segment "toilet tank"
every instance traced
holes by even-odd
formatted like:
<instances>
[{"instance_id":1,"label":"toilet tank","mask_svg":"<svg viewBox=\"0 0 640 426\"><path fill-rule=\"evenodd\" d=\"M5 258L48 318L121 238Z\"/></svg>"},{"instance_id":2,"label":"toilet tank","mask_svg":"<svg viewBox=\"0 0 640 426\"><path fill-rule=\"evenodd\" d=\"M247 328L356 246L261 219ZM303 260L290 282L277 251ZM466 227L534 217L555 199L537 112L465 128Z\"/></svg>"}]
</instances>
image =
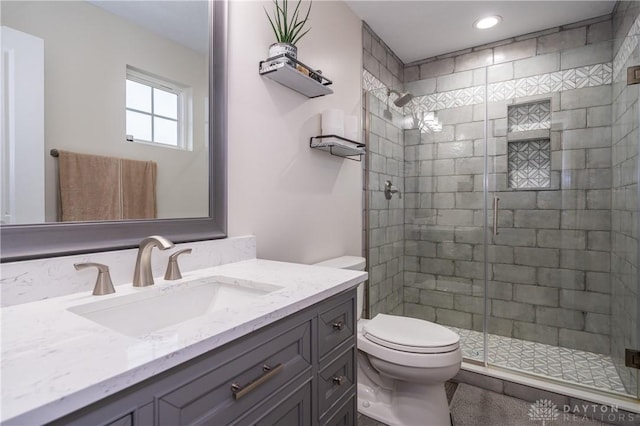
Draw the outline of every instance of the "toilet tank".
<instances>
[{"instance_id":1,"label":"toilet tank","mask_svg":"<svg viewBox=\"0 0 640 426\"><path fill-rule=\"evenodd\" d=\"M355 270L360 271L364 271L366 266L366 259L358 256L344 256L330 259L314 264L317 266L329 267L333 268ZM364 283L358 284L357 293L357 320L361 319L363 313L364 297Z\"/></svg>"}]
</instances>

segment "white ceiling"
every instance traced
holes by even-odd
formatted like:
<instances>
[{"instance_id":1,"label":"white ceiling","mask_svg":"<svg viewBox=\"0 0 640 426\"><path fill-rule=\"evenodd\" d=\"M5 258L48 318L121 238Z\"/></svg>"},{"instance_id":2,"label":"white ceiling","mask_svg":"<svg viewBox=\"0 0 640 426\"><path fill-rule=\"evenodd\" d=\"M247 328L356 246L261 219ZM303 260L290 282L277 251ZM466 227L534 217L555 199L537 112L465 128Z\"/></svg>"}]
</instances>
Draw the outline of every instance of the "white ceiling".
<instances>
[{"instance_id":1,"label":"white ceiling","mask_svg":"<svg viewBox=\"0 0 640 426\"><path fill-rule=\"evenodd\" d=\"M345 0L349 6L394 52L405 64L443 54L508 38L608 14L612 12L616 0L600 1L529 1L523 0L501 1L411 1L389 0L380 1L358 0ZM487 30L477 30L471 26L478 18L488 15L499 15L504 19L498 26Z\"/></svg>"}]
</instances>

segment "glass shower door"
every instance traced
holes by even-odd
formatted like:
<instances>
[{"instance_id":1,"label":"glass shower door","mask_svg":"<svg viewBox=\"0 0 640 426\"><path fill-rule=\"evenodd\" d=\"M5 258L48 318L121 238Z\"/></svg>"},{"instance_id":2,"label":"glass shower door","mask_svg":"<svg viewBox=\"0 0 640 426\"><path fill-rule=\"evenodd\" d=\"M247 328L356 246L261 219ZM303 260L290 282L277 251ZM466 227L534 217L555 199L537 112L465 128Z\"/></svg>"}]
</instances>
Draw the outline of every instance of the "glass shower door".
<instances>
[{"instance_id":1,"label":"glass shower door","mask_svg":"<svg viewBox=\"0 0 640 426\"><path fill-rule=\"evenodd\" d=\"M639 349L638 234L638 86L626 86L626 68L613 56L612 61L592 62L573 68L562 62L558 71L497 80L491 66L487 68L486 103L486 207L487 269L486 298L487 364L605 391L638 397L638 370L625 366L625 349ZM589 49L562 51L557 57L575 58ZM640 64L638 49L635 45L626 63ZM608 41L588 47L603 52L612 44Z\"/></svg>"},{"instance_id":2,"label":"glass shower door","mask_svg":"<svg viewBox=\"0 0 640 426\"><path fill-rule=\"evenodd\" d=\"M477 87L470 87L451 93L432 93L424 96L407 117L404 134L405 156L405 315L425 319L450 328L460 335L463 357L467 360L482 362L484 355L484 286L483 177L484 166L482 152L484 129L482 108L471 101L473 96L478 96Z\"/></svg>"},{"instance_id":3,"label":"glass shower door","mask_svg":"<svg viewBox=\"0 0 640 426\"><path fill-rule=\"evenodd\" d=\"M625 37L614 41L614 46L617 50L613 62L612 103L612 237L611 262L611 356L624 387L626 393L640 397L640 297L640 278L638 270L640 266L640 237L639 190L640 158L638 154L640 145L640 134L639 130L640 116L639 100L640 96L640 84L630 84L627 79L627 72L630 67L640 66L640 16L638 16ZM630 361L637 364L635 369L627 365Z\"/></svg>"}]
</instances>

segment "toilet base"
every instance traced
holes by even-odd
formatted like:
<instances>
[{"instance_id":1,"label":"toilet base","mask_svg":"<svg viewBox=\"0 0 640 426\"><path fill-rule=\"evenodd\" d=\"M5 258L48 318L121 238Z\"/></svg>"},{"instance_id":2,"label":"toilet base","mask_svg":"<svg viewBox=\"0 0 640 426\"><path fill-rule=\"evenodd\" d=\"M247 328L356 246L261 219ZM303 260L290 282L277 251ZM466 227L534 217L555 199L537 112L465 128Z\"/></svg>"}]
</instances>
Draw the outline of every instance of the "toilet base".
<instances>
[{"instance_id":1,"label":"toilet base","mask_svg":"<svg viewBox=\"0 0 640 426\"><path fill-rule=\"evenodd\" d=\"M450 414L444 384L437 384L429 385L409 383L396 383L396 389L393 391L376 386L360 382L358 386L358 410L361 414L391 426L413 426L417 425L434 426L451 426Z\"/></svg>"}]
</instances>

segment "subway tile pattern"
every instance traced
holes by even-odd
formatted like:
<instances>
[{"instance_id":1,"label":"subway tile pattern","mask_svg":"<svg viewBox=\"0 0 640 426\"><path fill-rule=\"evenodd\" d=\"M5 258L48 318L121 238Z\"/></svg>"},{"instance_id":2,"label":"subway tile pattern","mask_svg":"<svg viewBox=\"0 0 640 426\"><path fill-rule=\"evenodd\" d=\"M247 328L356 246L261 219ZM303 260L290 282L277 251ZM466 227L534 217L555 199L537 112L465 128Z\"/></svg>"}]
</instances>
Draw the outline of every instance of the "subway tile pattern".
<instances>
[{"instance_id":1,"label":"subway tile pattern","mask_svg":"<svg viewBox=\"0 0 640 426\"><path fill-rule=\"evenodd\" d=\"M550 187L550 174L551 170L550 151L550 139L538 139L516 142L512 142L508 143L508 184L510 188L521 189L546 188Z\"/></svg>"},{"instance_id":2,"label":"subway tile pattern","mask_svg":"<svg viewBox=\"0 0 640 426\"><path fill-rule=\"evenodd\" d=\"M525 131L551 128L551 104L548 99L547 101L538 102L509 106L508 111L508 131L511 132Z\"/></svg>"},{"instance_id":3,"label":"subway tile pattern","mask_svg":"<svg viewBox=\"0 0 640 426\"><path fill-rule=\"evenodd\" d=\"M617 78L620 72L625 69L625 65L636 48L638 46L640 34L640 15L635 20L613 61L613 76Z\"/></svg>"},{"instance_id":4,"label":"subway tile pattern","mask_svg":"<svg viewBox=\"0 0 640 426\"><path fill-rule=\"evenodd\" d=\"M618 374L610 356L523 340L489 334L488 347L488 361L495 365L522 370L530 373L543 375L599 389L622 393L626 393L625 388ZM484 346L483 333L476 331L449 326L448 328L460 335L463 357L477 360L484 358Z\"/></svg>"}]
</instances>

